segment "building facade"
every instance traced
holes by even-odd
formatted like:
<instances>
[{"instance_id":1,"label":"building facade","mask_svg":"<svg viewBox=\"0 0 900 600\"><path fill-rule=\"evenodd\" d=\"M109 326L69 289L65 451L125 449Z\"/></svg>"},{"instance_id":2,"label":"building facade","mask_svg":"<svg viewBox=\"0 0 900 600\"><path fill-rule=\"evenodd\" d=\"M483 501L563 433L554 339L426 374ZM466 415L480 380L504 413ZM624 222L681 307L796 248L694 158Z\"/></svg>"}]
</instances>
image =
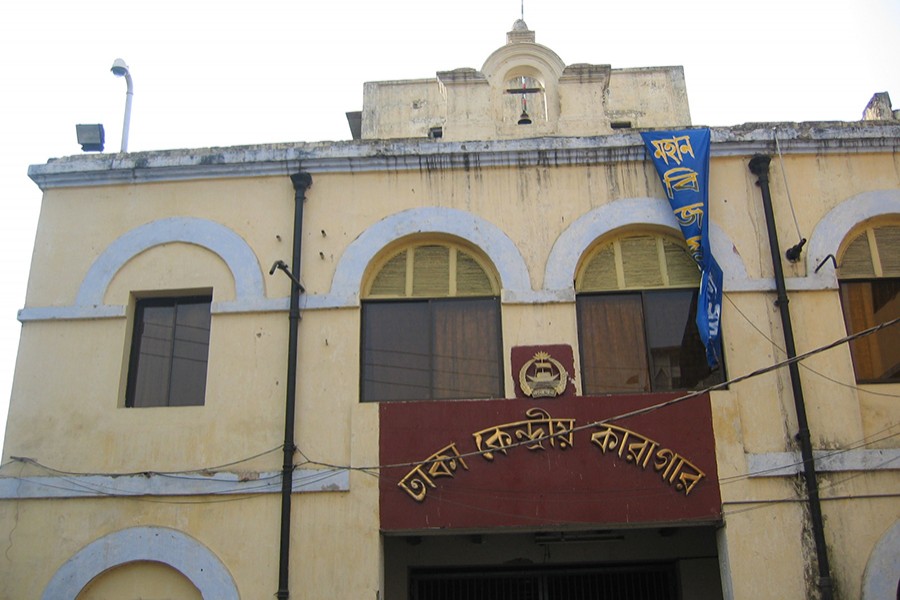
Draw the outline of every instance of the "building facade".
<instances>
[{"instance_id":1,"label":"building facade","mask_svg":"<svg viewBox=\"0 0 900 600\"><path fill-rule=\"evenodd\" d=\"M480 70L441 71L434 79L365 84L363 111L348 114L355 140L67 157L31 167L28 174L45 191L27 295L0 478L0 596L7 598L305 598L432 599L739 598L894 598L900 577L900 443L900 325L809 355L798 364L806 417L798 420L796 385L785 362L786 332L778 310L788 300L798 355L900 317L900 124L892 113L861 122L752 124L712 129L708 221L711 247L724 273L720 364L710 369L694 323L699 275L638 132L692 127L681 68L613 69L608 65L567 65L519 20ZM818 504L809 500L798 433L805 423L815 463ZM780 265L773 265L762 192L771 193ZM282 491L286 439L290 487L287 522ZM784 252L807 238L790 260Z\"/></svg>"}]
</instances>

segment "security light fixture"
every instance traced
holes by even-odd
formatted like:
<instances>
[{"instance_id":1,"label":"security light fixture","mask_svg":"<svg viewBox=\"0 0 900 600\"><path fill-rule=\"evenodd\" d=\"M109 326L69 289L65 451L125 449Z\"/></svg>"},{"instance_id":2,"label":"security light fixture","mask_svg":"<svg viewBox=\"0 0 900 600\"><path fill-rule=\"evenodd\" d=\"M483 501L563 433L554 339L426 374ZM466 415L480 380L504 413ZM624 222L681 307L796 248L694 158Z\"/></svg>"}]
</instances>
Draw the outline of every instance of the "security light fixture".
<instances>
[{"instance_id":1,"label":"security light fixture","mask_svg":"<svg viewBox=\"0 0 900 600\"><path fill-rule=\"evenodd\" d=\"M129 73L128 67L124 60L120 58L114 60L113 65L111 69L114 75L119 77L124 76Z\"/></svg>"},{"instance_id":2,"label":"security light fixture","mask_svg":"<svg viewBox=\"0 0 900 600\"><path fill-rule=\"evenodd\" d=\"M127 152L128 139L133 92L133 83L129 68L123 59L116 58L111 68L111 72L117 77L125 77L127 86L126 95L126 101L121 146L120 152Z\"/></svg>"},{"instance_id":3,"label":"security light fixture","mask_svg":"<svg viewBox=\"0 0 900 600\"><path fill-rule=\"evenodd\" d=\"M803 247L807 241L805 238L801 238L801 240L795 245L787 249L785 253L786 258L791 262L795 263L799 262L801 255Z\"/></svg>"},{"instance_id":4,"label":"security light fixture","mask_svg":"<svg viewBox=\"0 0 900 600\"><path fill-rule=\"evenodd\" d=\"M82 146L82 151L89 152L100 152L104 151L105 135L103 124L77 124L76 128L77 142Z\"/></svg>"},{"instance_id":5,"label":"security light fixture","mask_svg":"<svg viewBox=\"0 0 900 600\"><path fill-rule=\"evenodd\" d=\"M361 111L353 111L345 113L351 133L352 139L357 140L361 139Z\"/></svg>"}]
</instances>

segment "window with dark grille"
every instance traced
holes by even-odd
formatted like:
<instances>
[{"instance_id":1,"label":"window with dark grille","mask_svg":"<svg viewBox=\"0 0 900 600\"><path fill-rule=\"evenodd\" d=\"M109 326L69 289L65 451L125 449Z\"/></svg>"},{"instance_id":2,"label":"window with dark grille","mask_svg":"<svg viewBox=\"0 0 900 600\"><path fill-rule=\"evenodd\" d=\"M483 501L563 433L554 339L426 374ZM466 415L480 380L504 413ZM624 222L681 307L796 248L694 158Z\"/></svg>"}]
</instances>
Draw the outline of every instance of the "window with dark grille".
<instances>
[{"instance_id":1,"label":"window with dark grille","mask_svg":"<svg viewBox=\"0 0 900 600\"><path fill-rule=\"evenodd\" d=\"M675 600L678 596L674 564L607 567L537 568L523 570L437 571L414 570L410 577L410 600L593 600L609 598L620 600Z\"/></svg>"},{"instance_id":2,"label":"window with dark grille","mask_svg":"<svg viewBox=\"0 0 900 600\"><path fill-rule=\"evenodd\" d=\"M575 281L579 293L576 300L583 390L586 395L622 392L654 392L703 388L724 381L723 367L710 370L695 321L700 271L681 242L665 235L639 234L621 237L599 246L588 256Z\"/></svg>"},{"instance_id":3,"label":"window with dark grille","mask_svg":"<svg viewBox=\"0 0 900 600\"><path fill-rule=\"evenodd\" d=\"M176 298L150 298L137 300L135 311L134 328L126 394L126 407L184 406L203 405L205 397L210 321L211 296Z\"/></svg>"},{"instance_id":4,"label":"window with dark grille","mask_svg":"<svg viewBox=\"0 0 900 600\"><path fill-rule=\"evenodd\" d=\"M500 306L496 281L489 273L485 262L470 249L448 243L408 245L391 255L380 266L365 291L362 308L361 355L361 400L372 401L493 398L502 396L502 349L500 327Z\"/></svg>"},{"instance_id":5,"label":"window with dark grille","mask_svg":"<svg viewBox=\"0 0 900 600\"><path fill-rule=\"evenodd\" d=\"M847 332L852 334L900 317L900 226L884 226L880 227L869 227L854 237L843 252L838 272L841 301ZM856 378L859 383L888 383L900 381L900 337L895 326L849 342Z\"/></svg>"}]
</instances>

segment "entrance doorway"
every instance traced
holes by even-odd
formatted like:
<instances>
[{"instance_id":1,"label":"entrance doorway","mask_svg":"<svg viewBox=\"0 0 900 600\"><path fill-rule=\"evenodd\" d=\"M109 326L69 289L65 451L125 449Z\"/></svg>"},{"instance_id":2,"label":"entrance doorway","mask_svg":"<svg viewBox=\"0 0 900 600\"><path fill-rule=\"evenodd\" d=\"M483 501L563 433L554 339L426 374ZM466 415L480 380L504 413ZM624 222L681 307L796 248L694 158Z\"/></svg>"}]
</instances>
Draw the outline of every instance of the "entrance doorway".
<instances>
[{"instance_id":1,"label":"entrance doorway","mask_svg":"<svg viewBox=\"0 0 900 600\"><path fill-rule=\"evenodd\" d=\"M427 532L384 535L384 600L721 600L723 596L715 526L682 526L637 529L562 531L442 533Z\"/></svg>"}]
</instances>

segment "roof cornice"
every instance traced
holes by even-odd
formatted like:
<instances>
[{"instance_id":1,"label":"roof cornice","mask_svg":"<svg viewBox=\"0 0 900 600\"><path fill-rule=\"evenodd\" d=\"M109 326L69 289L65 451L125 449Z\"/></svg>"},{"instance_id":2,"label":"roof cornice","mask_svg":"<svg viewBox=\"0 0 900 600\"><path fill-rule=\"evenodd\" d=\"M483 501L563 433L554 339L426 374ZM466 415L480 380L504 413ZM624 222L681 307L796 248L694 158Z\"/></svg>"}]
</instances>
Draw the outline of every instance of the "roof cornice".
<instances>
[{"instance_id":1,"label":"roof cornice","mask_svg":"<svg viewBox=\"0 0 900 600\"><path fill-rule=\"evenodd\" d=\"M313 173L464 169L515 166L519 167L592 165L645 160L645 151L638 132L634 130L596 137L546 137L526 139L454 142L423 139L268 144L230 147L155 151L121 154L74 155L30 166L27 174L42 189L195 180L289 175L301 169ZM727 127L711 128L711 157L744 156L776 152L774 138L776 134L782 154L895 153L900 149L900 122L810 122L806 123L756 123Z\"/></svg>"}]
</instances>

